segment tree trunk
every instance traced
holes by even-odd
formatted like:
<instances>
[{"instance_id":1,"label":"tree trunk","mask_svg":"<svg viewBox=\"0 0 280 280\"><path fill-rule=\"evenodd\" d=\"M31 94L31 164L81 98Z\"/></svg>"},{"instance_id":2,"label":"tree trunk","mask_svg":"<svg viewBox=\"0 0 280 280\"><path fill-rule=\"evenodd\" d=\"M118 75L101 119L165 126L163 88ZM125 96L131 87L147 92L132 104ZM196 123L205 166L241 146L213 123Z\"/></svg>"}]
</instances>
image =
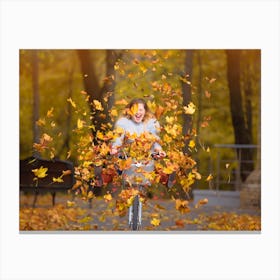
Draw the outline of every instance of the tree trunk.
<instances>
[{"instance_id":1,"label":"tree trunk","mask_svg":"<svg viewBox=\"0 0 280 280\"><path fill-rule=\"evenodd\" d=\"M40 135L39 126L38 128L37 122L39 119L39 106L40 102L39 95L39 66L38 55L37 50L33 50L31 53L32 74L32 79L33 99L33 123L32 121L33 127L33 143L39 143L40 139ZM33 151L33 155L35 156L39 156L39 155L37 151Z\"/></svg>"},{"instance_id":2,"label":"tree trunk","mask_svg":"<svg viewBox=\"0 0 280 280\"><path fill-rule=\"evenodd\" d=\"M115 86L114 75L114 68L115 62L118 57L114 50L106 50L106 77L102 86L100 84L98 80L98 76L94 68L90 50L77 50L78 56L80 61L84 84L85 90L89 96L89 104L91 112L93 116L92 122L95 128L94 133L99 130L104 130L107 124L112 123L109 115L109 111L112 107L114 102L114 90ZM95 108L93 105L93 100L97 100L101 103L104 110L102 111L95 110Z\"/></svg>"},{"instance_id":3,"label":"tree trunk","mask_svg":"<svg viewBox=\"0 0 280 280\"><path fill-rule=\"evenodd\" d=\"M183 114L183 134L186 138L184 150L185 153L187 153L188 149L189 137L191 136L192 122L192 116L187 114ZM192 79L193 54L194 50L186 50L185 55L186 55L185 60L185 77L182 78L186 78L190 83ZM191 100L191 84L184 82L182 84L183 102L183 106L188 106Z\"/></svg>"},{"instance_id":4,"label":"tree trunk","mask_svg":"<svg viewBox=\"0 0 280 280\"><path fill-rule=\"evenodd\" d=\"M240 62L241 50L226 50L227 60L227 72L228 82L230 97L230 105L232 121L233 126L234 130L235 140L235 144L251 144L251 137L249 132L248 127L246 127L245 117L243 109L243 105L242 98L240 82ZM245 180L249 172L253 170L253 163L248 161L253 161L252 153L251 149L242 149L237 151L237 155L241 155L241 178L243 182Z\"/></svg>"}]
</instances>

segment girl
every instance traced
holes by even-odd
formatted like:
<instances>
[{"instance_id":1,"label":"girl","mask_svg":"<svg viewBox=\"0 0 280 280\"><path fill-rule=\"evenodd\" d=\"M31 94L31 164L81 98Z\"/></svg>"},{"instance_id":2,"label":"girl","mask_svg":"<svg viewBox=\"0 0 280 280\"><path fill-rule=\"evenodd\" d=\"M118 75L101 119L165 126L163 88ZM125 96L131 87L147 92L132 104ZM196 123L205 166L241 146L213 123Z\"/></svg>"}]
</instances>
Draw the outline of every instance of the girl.
<instances>
[{"instance_id":1,"label":"girl","mask_svg":"<svg viewBox=\"0 0 280 280\"><path fill-rule=\"evenodd\" d=\"M146 102L142 98L138 98L132 100L126 107L125 111L122 117L121 116L115 125L116 129L120 128L123 132L120 137L116 138L112 144L111 151L111 155L117 154L121 148L125 145L131 145L131 154L127 156L133 157L138 146L134 145L137 137L139 137L140 141L145 138L152 141L150 147L148 144L149 153L157 153L157 157L165 157L166 153L162 149L161 145L159 144L160 140L159 136L160 126L158 122L149 109ZM129 182L133 182L135 178L135 174L137 167L137 162L134 161L131 166L123 171L124 178ZM151 173L154 169L154 161L150 160L143 168L145 173ZM149 181L145 175L142 178L142 184L149 184ZM143 150L143 154L145 154L148 145L139 148Z\"/></svg>"}]
</instances>

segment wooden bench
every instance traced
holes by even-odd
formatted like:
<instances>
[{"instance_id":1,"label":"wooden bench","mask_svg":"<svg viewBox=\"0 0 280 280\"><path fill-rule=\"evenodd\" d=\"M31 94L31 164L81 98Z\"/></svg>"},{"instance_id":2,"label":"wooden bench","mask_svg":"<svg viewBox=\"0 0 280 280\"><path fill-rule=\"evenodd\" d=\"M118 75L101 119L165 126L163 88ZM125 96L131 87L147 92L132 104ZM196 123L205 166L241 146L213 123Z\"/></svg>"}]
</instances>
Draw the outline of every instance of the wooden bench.
<instances>
[{"instance_id":1,"label":"wooden bench","mask_svg":"<svg viewBox=\"0 0 280 280\"><path fill-rule=\"evenodd\" d=\"M37 197L39 193L48 192L52 193L52 201L53 207L55 204L55 196L57 191L66 191L70 190L73 186L75 182L74 173L74 167L72 162L55 159L56 160L48 160L34 157L30 157L20 161L20 191L29 192L33 192L34 194L33 207L35 207ZM47 176L43 178L38 178L38 180L34 180L35 176L33 170L41 167L48 168L47 172ZM63 182L54 182L52 178L58 178L64 173L62 172L68 170L72 171L70 172L68 171L69 174L62 176Z\"/></svg>"}]
</instances>

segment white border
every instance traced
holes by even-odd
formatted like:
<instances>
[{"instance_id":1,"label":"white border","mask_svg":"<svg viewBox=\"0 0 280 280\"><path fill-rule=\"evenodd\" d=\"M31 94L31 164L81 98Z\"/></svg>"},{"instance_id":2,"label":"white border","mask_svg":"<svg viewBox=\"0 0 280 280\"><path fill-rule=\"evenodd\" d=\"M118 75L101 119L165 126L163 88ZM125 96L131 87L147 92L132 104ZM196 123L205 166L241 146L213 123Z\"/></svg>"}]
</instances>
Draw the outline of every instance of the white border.
<instances>
[{"instance_id":1,"label":"white border","mask_svg":"<svg viewBox=\"0 0 280 280\"><path fill-rule=\"evenodd\" d=\"M1 233L0 246L1 256L0 279L6 279L177 279L279 279L279 164L279 1L141 1L47 1L1 0L1 95L0 104L1 138L0 195ZM18 231L18 148L19 143L18 106L18 52L20 48L186 48L211 48L262 48L262 184L263 188L262 205L263 220L261 234L233 234L139 235L46 234L40 235L21 235ZM136 250L139 255L134 259L131 254Z\"/></svg>"}]
</instances>

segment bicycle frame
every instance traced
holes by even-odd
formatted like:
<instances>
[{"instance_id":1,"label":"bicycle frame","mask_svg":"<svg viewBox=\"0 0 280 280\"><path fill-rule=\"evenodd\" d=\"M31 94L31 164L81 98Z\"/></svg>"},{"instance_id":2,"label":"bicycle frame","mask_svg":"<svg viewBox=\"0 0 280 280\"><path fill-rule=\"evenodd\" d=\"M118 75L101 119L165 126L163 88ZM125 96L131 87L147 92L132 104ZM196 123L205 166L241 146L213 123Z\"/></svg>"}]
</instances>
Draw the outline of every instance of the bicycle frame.
<instances>
[{"instance_id":1,"label":"bicycle frame","mask_svg":"<svg viewBox=\"0 0 280 280\"><path fill-rule=\"evenodd\" d=\"M131 230L141 230L142 222L142 206L143 206L140 195L138 192L133 198L132 204L129 206L128 217L128 225ZM133 177L134 175L136 178L136 174L143 176L143 181L145 176L141 173L135 171L139 168L145 168L149 169L149 167L151 172L153 169L153 163L154 157L152 153L151 158L152 164L148 165L142 161L134 163L132 163L130 173L129 175ZM141 193L143 192L145 184L141 184L134 182L130 182L131 187L136 189ZM123 182L125 183L127 179L123 178ZM125 156L125 159L127 159L127 156ZM153 154L156 155L158 154Z\"/></svg>"}]
</instances>

